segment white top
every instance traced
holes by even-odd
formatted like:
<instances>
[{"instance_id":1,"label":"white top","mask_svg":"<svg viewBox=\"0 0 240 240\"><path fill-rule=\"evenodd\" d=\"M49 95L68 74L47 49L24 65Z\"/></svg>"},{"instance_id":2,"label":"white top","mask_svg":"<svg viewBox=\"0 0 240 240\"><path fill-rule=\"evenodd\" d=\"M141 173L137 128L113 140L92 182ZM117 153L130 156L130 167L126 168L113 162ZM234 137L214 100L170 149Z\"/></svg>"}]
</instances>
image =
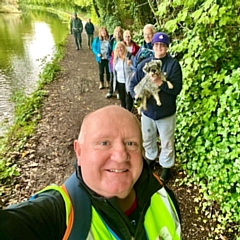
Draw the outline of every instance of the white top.
<instances>
[{"instance_id":1,"label":"white top","mask_svg":"<svg viewBox=\"0 0 240 240\"><path fill-rule=\"evenodd\" d=\"M102 42L101 40L101 47L100 45L101 51L101 53L102 57L100 58L105 59L107 59L106 55L108 47L108 41L107 40L103 40Z\"/></svg>"},{"instance_id":2,"label":"white top","mask_svg":"<svg viewBox=\"0 0 240 240\"><path fill-rule=\"evenodd\" d=\"M125 83L126 81L124 71L124 61L120 58L118 58L118 60L115 66L115 70L117 73L117 81L120 83Z\"/></svg>"},{"instance_id":3,"label":"white top","mask_svg":"<svg viewBox=\"0 0 240 240\"><path fill-rule=\"evenodd\" d=\"M128 52L132 53L132 46L128 46L126 47L128 51Z\"/></svg>"}]
</instances>

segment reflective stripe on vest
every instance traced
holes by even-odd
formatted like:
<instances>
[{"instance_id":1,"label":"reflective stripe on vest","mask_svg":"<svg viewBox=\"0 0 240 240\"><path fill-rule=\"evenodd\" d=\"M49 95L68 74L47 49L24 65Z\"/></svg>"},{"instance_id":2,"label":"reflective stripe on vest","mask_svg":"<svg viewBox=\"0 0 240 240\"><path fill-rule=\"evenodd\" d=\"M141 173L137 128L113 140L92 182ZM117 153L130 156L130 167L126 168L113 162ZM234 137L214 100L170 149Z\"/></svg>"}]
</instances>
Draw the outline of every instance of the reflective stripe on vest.
<instances>
[{"instance_id":1,"label":"reflective stripe on vest","mask_svg":"<svg viewBox=\"0 0 240 240\"><path fill-rule=\"evenodd\" d=\"M153 240L181 240L181 229L179 219L176 210L172 201L165 189L166 188L162 188L151 197L151 203L146 213L145 217L144 226L147 233L148 239ZM92 207L92 211L91 226L86 240L100 240L104 239L113 240L119 240L118 236L117 236L101 218L93 206ZM37 197L37 195L45 191L52 190L57 190L62 196L65 203L66 215L66 226L67 226L65 234L63 238L64 240L68 238L72 229L73 221L73 215L74 215L71 201L68 194L67 189L63 186L51 185L38 192L33 198Z\"/></svg>"},{"instance_id":2,"label":"reflective stripe on vest","mask_svg":"<svg viewBox=\"0 0 240 240\"><path fill-rule=\"evenodd\" d=\"M153 195L151 199L151 203L146 213L145 217L144 226L147 233L148 239L153 240L157 239L164 240L181 240L181 229L179 219L173 203L165 189L161 188L158 192ZM120 240L113 231L107 225L101 218L93 206L92 208L92 219L90 232L88 236L87 240L100 240L104 239L113 240Z\"/></svg>"},{"instance_id":3,"label":"reflective stripe on vest","mask_svg":"<svg viewBox=\"0 0 240 240\"><path fill-rule=\"evenodd\" d=\"M171 199L165 189L166 188L162 188L152 196L150 206L146 213L144 225L148 235L149 240L150 239L175 240L181 240L181 228L179 218L173 203Z\"/></svg>"}]
</instances>

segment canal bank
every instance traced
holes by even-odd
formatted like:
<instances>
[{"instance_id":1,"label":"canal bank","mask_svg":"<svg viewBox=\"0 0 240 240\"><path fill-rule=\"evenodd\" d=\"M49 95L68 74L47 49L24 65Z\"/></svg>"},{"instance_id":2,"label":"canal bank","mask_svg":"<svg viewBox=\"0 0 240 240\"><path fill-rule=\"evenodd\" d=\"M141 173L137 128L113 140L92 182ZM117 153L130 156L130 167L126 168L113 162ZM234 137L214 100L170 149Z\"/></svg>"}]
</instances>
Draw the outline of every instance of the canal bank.
<instances>
[{"instance_id":1,"label":"canal bank","mask_svg":"<svg viewBox=\"0 0 240 240\"><path fill-rule=\"evenodd\" d=\"M3 122L4 124L0 126L0 139L8 127L11 126L14 120L14 113L15 103L10 99L14 98L15 102L19 102L17 94L21 93L27 96L36 90L39 77L39 73L43 71L46 63L51 62L56 51L56 47L63 42L66 37L68 30L68 26L67 22L63 22L57 15L44 11L33 9L20 14L15 14L11 13L7 14L0 14L0 96L0 124Z\"/></svg>"},{"instance_id":2,"label":"canal bank","mask_svg":"<svg viewBox=\"0 0 240 240\"><path fill-rule=\"evenodd\" d=\"M83 39L83 49L76 51L72 34L67 36L65 51L65 55L60 63L61 70L57 75L55 80L42 89L46 92L41 109L41 118L36 128L34 135L28 139L23 148L19 151L9 152L17 166L20 176L13 179L10 184L0 185L0 189L4 192L0 203L3 207L9 204L25 200L31 195L46 185L54 183L61 184L73 170L73 163L75 159L73 148L73 141L77 138L83 117L89 112L107 105L119 103L116 98L110 99L104 99L108 89L99 90L98 66L92 53L87 46L85 31L82 35Z\"/></svg>"}]
</instances>

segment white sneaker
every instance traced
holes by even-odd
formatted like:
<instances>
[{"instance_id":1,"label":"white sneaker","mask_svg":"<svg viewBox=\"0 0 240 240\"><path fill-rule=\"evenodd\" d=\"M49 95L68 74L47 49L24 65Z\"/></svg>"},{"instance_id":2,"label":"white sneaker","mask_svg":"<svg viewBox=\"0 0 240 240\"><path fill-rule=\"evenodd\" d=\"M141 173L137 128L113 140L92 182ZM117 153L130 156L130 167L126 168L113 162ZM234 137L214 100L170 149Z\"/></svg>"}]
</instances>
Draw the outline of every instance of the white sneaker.
<instances>
[{"instance_id":1,"label":"white sneaker","mask_svg":"<svg viewBox=\"0 0 240 240\"><path fill-rule=\"evenodd\" d=\"M112 96L112 94L111 93L107 93L105 97L106 98L111 98Z\"/></svg>"},{"instance_id":2,"label":"white sneaker","mask_svg":"<svg viewBox=\"0 0 240 240\"><path fill-rule=\"evenodd\" d=\"M99 89L103 89L104 87L102 82L100 82Z\"/></svg>"}]
</instances>

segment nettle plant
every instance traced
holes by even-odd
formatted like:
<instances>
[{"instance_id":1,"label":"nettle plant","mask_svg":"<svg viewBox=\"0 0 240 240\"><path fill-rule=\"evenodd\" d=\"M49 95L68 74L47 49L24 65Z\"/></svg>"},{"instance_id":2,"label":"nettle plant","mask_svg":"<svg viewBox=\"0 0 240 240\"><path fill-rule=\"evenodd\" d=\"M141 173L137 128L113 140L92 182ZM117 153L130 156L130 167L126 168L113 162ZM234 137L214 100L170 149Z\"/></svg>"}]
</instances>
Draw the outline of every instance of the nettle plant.
<instances>
[{"instance_id":1,"label":"nettle plant","mask_svg":"<svg viewBox=\"0 0 240 240\"><path fill-rule=\"evenodd\" d=\"M220 212L216 212L214 218L221 223L221 228L225 227L227 223L232 222L236 223L240 222L240 138L239 116L240 96L240 76L239 61L240 57L239 44L240 40L239 27L240 20L239 5L236 1L192 1L176 0L171 2L164 0L158 7L158 19L168 18L167 22L160 27L173 36L173 42L170 51L182 53L181 63L184 77L183 89L178 100L178 117L176 137L177 159L182 162L182 166L187 172L189 177L188 181L192 180L201 186L202 196L207 200L202 207L209 217L213 217L208 210L210 205L217 203L220 207ZM239 223L235 228L235 233L239 227Z\"/></svg>"}]
</instances>

